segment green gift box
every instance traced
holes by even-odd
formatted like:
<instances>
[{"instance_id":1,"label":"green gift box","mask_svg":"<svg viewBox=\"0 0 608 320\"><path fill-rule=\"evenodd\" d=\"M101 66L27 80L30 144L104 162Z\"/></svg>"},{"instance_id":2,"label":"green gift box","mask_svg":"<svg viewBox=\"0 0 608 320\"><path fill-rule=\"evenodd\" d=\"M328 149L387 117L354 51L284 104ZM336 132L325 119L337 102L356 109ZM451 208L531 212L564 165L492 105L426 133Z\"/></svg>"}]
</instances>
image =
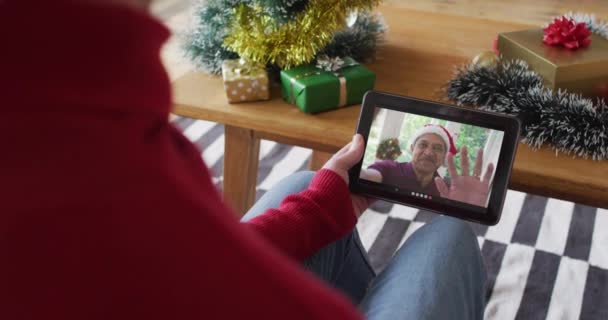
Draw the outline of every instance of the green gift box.
<instances>
[{"instance_id":1,"label":"green gift box","mask_svg":"<svg viewBox=\"0 0 608 320\"><path fill-rule=\"evenodd\" d=\"M499 34L497 46L504 60L521 59L527 62L533 70L543 77L545 86L554 90L563 89L573 93L578 93L591 97L599 95L602 87L608 84L608 40L595 34L591 35L591 44L586 48L571 50L561 47L550 46L543 43L543 29L526 30Z\"/></svg>"},{"instance_id":2,"label":"green gift box","mask_svg":"<svg viewBox=\"0 0 608 320\"><path fill-rule=\"evenodd\" d=\"M370 70L350 58L338 59L320 58L317 65L305 65L281 71L282 94L285 101L298 106L305 113L316 113L335 109L343 106L360 104L366 92L373 89L376 75Z\"/></svg>"}]
</instances>

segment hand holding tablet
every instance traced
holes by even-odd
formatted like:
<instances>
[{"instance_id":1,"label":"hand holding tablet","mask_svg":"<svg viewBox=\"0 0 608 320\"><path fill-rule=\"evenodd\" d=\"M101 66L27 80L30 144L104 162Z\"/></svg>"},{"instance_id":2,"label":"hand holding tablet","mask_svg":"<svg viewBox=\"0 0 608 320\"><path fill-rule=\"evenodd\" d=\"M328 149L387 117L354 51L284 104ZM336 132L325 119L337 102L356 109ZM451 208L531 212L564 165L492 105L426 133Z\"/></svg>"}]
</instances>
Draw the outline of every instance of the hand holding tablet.
<instances>
[{"instance_id":1,"label":"hand holding tablet","mask_svg":"<svg viewBox=\"0 0 608 320\"><path fill-rule=\"evenodd\" d=\"M349 171L351 191L390 201L486 224L494 224L498 222L502 208L518 140L520 124L517 118L456 107L426 101L371 91L365 96L357 130L365 138L366 148L364 158Z\"/></svg>"}]
</instances>

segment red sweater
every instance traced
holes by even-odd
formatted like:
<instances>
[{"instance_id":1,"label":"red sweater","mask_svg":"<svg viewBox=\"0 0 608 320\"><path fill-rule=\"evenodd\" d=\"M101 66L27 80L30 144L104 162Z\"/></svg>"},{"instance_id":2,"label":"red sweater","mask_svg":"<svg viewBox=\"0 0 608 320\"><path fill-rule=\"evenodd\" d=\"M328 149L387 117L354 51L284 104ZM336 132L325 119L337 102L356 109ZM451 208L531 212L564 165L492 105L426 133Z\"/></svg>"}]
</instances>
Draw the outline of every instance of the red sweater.
<instances>
[{"instance_id":1,"label":"red sweater","mask_svg":"<svg viewBox=\"0 0 608 320\"><path fill-rule=\"evenodd\" d=\"M167 120L171 105L170 85L158 53L170 32L149 16L119 7L90 7L59 1L0 0L0 196L0 319L164 319L359 319L359 313L348 300L299 267L301 260L352 230L356 221L345 182L331 171L320 170L308 190L285 199L279 208L242 225L215 191L199 151Z\"/></svg>"}]
</instances>

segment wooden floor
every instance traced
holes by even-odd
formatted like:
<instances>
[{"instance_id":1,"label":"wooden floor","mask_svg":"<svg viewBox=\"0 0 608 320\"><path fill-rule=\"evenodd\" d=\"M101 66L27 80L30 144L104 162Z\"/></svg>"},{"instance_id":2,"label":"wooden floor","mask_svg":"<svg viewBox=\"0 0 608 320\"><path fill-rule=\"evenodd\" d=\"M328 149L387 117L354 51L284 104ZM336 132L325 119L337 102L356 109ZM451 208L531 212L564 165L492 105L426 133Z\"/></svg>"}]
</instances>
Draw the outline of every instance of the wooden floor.
<instances>
[{"instance_id":1,"label":"wooden floor","mask_svg":"<svg viewBox=\"0 0 608 320\"><path fill-rule=\"evenodd\" d=\"M553 17L570 11L592 13L604 20L608 20L608 0L507 0L385 0L386 3L397 4L404 8L426 12L438 12L453 15L479 17L491 20L507 21L530 26L541 26L549 21ZM199 0L154 0L151 11L164 22L173 32L173 36L166 45L162 53L163 60L172 80L173 80L194 68L184 56L180 44L180 35L191 27L194 20L192 16L194 6L203 1ZM408 23L407 17L404 17L404 23Z\"/></svg>"}]
</instances>

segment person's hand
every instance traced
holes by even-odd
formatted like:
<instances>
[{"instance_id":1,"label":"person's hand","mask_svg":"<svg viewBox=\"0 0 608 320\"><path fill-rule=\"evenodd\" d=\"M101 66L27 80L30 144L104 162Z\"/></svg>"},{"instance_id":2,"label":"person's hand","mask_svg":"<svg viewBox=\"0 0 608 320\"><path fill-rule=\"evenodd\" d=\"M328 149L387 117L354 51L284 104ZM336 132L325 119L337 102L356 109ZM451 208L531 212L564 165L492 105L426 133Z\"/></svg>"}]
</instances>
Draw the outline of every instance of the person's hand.
<instances>
[{"instance_id":1,"label":"person's hand","mask_svg":"<svg viewBox=\"0 0 608 320\"><path fill-rule=\"evenodd\" d=\"M348 186L349 181L348 170L360 161L364 153L364 142L363 138L360 134L356 134L351 142L335 153L322 168L330 170L341 176ZM358 217L376 200L364 196L351 194L352 203L355 211L355 215Z\"/></svg>"},{"instance_id":2,"label":"person's hand","mask_svg":"<svg viewBox=\"0 0 608 320\"><path fill-rule=\"evenodd\" d=\"M458 176L454 161L454 155L449 154L447 159L448 165L448 169L451 179L451 183L449 187L441 177L435 177L435 183L442 197L457 201L468 203L474 205L485 207L490 191L490 182L494 168L493 163L488 164L486 171L483 178L480 178L483 166L483 150L479 148L472 176L470 172L467 148L463 146L460 151L461 155L461 165L462 173Z\"/></svg>"}]
</instances>

